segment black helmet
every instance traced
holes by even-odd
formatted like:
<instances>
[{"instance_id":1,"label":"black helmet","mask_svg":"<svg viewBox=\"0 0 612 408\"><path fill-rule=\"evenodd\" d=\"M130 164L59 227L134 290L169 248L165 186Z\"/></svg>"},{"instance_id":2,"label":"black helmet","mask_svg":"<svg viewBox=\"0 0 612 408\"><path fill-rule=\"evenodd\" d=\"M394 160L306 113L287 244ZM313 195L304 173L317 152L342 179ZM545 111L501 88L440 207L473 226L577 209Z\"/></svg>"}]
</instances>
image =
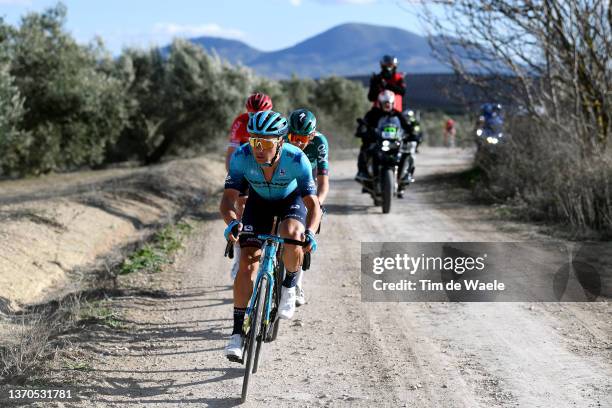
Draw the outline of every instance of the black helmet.
<instances>
[{"instance_id":1,"label":"black helmet","mask_svg":"<svg viewBox=\"0 0 612 408\"><path fill-rule=\"evenodd\" d=\"M398 61L396 57L391 55L385 55L381 58L380 63L381 67L389 67L396 68L398 63Z\"/></svg>"},{"instance_id":2,"label":"black helmet","mask_svg":"<svg viewBox=\"0 0 612 408\"><path fill-rule=\"evenodd\" d=\"M388 79L391 78L396 69L398 61L395 56L388 55L384 55L380 60L381 70L383 77Z\"/></svg>"}]
</instances>

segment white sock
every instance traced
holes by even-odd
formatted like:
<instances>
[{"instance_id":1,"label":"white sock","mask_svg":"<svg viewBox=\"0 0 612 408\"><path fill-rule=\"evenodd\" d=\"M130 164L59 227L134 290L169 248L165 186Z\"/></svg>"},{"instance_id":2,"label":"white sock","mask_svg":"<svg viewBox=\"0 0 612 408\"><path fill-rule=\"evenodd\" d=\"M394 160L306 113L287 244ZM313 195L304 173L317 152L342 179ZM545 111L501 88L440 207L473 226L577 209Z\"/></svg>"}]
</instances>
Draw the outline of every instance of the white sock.
<instances>
[{"instance_id":1,"label":"white sock","mask_svg":"<svg viewBox=\"0 0 612 408\"><path fill-rule=\"evenodd\" d=\"M303 270L300 268L299 272L298 270L297 281L296 286L300 286L298 287L302 288Z\"/></svg>"}]
</instances>

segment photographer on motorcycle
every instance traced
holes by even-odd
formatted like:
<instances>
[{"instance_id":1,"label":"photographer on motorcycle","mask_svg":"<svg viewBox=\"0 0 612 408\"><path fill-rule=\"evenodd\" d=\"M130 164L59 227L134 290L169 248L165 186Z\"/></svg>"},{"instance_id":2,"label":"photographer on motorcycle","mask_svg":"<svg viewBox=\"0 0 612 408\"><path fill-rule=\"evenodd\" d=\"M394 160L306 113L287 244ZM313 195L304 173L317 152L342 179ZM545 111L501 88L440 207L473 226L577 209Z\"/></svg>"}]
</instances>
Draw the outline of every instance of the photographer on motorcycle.
<instances>
[{"instance_id":1,"label":"photographer on motorcycle","mask_svg":"<svg viewBox=\"0 0 612 408\"><path fill-rule=\"evenodd\" d=\"M379 124L391 118L397 118L403 130L403 143L417 141L412 127L407 121L403 114L394 109L395 99L395 94L389 90L385 90L379 94L377 104L364 115L363 124L360 124L356 132L356 137L362 138L362 144L358 158L358 172L356 178L359 181L368 180L370 176L367 169L367 160L369 151L376 143L377 138L380 131ZM409 169L404 173L404 166L410 153L406 153L402 156L400 170L398 174L402 175L402 181L411 182L414 169L413 160L409 160Z\"/></svg>"},{"instance_id":2,"label":"photographer on motorcycle","mask_svg":"<svg viewBox=\"0 0 612 408\"><path fill-rule=\"evenodd\" d=\"M400 112L402 111L403 99L406 89L404 78L404 74L397 72L398 61L396 57L388 55L384 55L380 61L381 72L377 74L373 74L370 79L368 99L376 105L379 94L385 90L391 90L395 95L395 102L394 109Z\"/></svg>"}]
</instances>

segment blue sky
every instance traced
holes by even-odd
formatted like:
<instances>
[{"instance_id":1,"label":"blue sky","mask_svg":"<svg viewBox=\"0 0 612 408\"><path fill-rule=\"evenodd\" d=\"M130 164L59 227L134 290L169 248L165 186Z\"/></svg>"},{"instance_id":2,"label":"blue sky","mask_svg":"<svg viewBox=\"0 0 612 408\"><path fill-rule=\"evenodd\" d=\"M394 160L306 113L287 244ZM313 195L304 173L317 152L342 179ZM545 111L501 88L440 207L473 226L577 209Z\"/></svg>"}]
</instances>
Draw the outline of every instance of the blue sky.
<instances>
[{"instance_id":1,"label":"blue sky","mask_svg":"<svg viewBox=\"0 0 612 408\"><path fill-rule=\"evenodd\" d=\"M422 34L423 29L416 16L419 0L233 0L175 0L171 2L136 0L63 0L68 9L67 29L81 42L86 43L97 35L102 37L107 48L117 55L124 46L136 46L165 45L174 37L195 37L204 35L237 39L261 50L270 51L287 47L341 23L358 22L398 27ZM21 16L30 11L38 12L56 4L57 0L0 0L0 14L8 23L17 24Z\"/></svg>"}]
</instances>

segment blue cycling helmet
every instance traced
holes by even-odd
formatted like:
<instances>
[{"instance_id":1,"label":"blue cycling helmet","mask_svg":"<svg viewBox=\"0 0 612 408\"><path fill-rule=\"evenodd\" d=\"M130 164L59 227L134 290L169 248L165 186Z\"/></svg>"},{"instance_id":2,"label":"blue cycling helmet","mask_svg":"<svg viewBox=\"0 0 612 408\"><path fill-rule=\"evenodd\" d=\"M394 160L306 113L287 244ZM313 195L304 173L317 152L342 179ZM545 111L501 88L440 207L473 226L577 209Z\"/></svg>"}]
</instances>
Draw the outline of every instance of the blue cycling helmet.
<instances>
[{"instance_id":1,"label":"blue cycling helmet","mask_svg":"<svg viewBox=\"0 0 612 408\"><path fill-rule=\"evenodd\" d=\"M247 127L247 132L251 134L265 136L273 136L280 137L285 136L288 132L288 124L287 119L277 112L270 110L265 111L260 111L256 112L250 116Z\"/></svg>"}]
</instances>

